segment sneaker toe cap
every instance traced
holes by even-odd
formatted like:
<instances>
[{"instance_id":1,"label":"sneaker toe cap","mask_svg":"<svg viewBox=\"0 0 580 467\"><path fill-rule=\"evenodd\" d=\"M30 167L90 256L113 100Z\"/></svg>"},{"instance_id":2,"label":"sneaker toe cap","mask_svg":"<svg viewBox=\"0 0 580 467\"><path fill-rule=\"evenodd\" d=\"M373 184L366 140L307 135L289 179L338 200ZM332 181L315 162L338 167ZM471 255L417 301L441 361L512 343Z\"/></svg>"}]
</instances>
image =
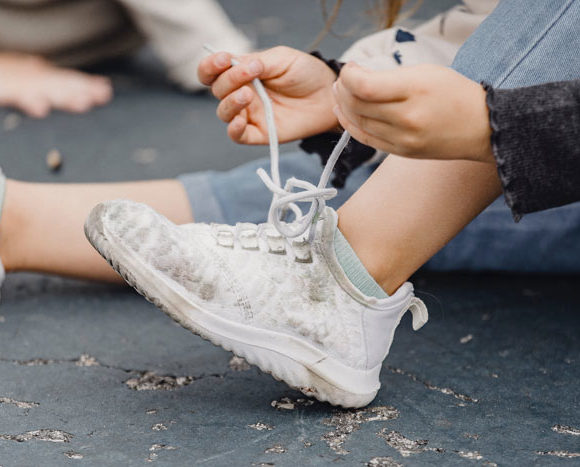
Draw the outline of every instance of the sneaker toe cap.
<instances>
[{"instance_id":1,"label":"sneaker toe cap","mask_svg":"<svg viewBox=\"0 0 580 467\"><path fill-rule=\"evenodd\" d=\"M100 253L115 264L123 264L125 269L132 270L142 267L150 272L149 277L160 278L183 288L185 292L205 301L214 301L218 296L227 295L227 284L223 284L223 278L213 260L210 243L212 238L208 233L209 226L202 224L175 225L147 205L125 200L103 202L94 208L85 224L85 230L89 239ZM232 302L233 297L220 297ZM137 284L142 288L146 288L146 284Z\"/></svg>"}]
</instances>

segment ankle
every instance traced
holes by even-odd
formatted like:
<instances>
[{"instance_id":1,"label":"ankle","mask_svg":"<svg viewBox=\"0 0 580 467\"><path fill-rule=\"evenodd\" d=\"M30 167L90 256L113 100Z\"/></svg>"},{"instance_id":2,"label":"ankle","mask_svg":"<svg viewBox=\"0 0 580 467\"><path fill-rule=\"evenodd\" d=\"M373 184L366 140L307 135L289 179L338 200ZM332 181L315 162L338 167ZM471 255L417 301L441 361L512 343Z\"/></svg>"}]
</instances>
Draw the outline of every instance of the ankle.
<instances>
[{"instance_id":1,"label":"ankle","mask_svg":"<svg viewBox=\"0 0 580 467\"><path fill-rule=\"evenodd\" d=\"M339 210L339 229L350 245L369 274L390 297L409 277L402 277L401 256L400 252L395 248L384 247L389 244L387 240L377 239L376 235L372 232L360 230L360 223L354 222L349 222L348 216L341 216Z\"/></svg>"},{"instance_id":2,"label":"ankle","mask_svg":"<svg viewBox=\"0 0 580 467\"><path fill-rule=\"evenodd\" d=\"M345 274L353 285L362 293L368 297L373 297L379 299L383 299L388 297L388 295L370 274L358 256L340 230L336 229L334 236L334 249L337 260Z\"/></svg>"},{"instance_id":3,"label":"ankle","mask_svg":"<svg viewBox=\"0 0 580 467\"><path fill-rule=\"evenodd\" d=\"M398 254L393 250L386 248L386 251L389 253L388 258L386 255L376 254L376 249L372 248L367 248L361 247L360 242L355 241L358 245L352 247L369 273L373 278L389 296L393 295L409 277L402 277L400 263L398 260Z\"/></svg>"},{"instance_id":4,"label":"ankle","mask_svg":"<svg viewBox=\"0 0 580 467\"><path fill-rule=\"evenodd\" d=\"M376 257L371 255L363 260L361 258L361 262L368 261L365 266L370 274L389 296L393 295L398 290L401 285L407 281L408 277L402 277L400 273L400 269L397 265L396 260L392 259L393 260L383 262L377 261Z\"/></svg>"},{"instance_id":5,"label":"ankle","mask_svg":"<svg viewBox=\"0 0 580 467\"><path fill-rule=\"evenodd\" d=\"M19 192L21 191L24 184L11 180L6 181L4 202L2 212L0 219L0 259L4 267L7 272L18 270L21 259L20 250L18 244L18 239L21 235L24 229L24 225L26 218L21 205Z\"/></svg>"}]
</instances>

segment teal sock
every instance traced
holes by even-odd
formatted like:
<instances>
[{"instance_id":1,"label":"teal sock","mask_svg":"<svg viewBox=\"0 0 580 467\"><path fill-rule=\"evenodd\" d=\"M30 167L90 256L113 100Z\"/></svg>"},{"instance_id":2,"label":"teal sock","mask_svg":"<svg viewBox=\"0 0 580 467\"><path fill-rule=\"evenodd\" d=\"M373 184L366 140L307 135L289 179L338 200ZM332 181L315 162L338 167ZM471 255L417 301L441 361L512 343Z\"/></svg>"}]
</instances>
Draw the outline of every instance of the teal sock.
<instances>
[{"instance_id":1,"label":"teal sock","mask_svg":"<svg viewBox=\"0 0 580 467\"><path fill-rule=\"evenodd\" d=\"M372 277L368 272L344 236L337 227L335 231L334 242L335 253L339 263L343 269L346 275L355 287L366 296L376 297L380 299L389 297L386 293Z\"/></svg>"}]
</instances>

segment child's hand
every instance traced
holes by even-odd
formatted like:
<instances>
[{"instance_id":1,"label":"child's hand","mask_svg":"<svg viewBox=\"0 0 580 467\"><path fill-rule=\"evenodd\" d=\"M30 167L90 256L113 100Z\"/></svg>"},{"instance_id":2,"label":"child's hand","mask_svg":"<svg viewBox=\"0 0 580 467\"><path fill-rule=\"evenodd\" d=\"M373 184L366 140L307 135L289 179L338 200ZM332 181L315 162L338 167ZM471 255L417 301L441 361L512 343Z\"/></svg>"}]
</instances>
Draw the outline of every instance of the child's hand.
<instances>
[{"instance_id":1,"label":"child's hand","mask_svg":"<svg viewBox=\"0 0 580 467\"><path fill-rule=\"evenodd\" d=\"M490 142L491 134L485 91L481 86L448 68L434 65L424 65L412 67L402 67L393 71L375 72L364 69L354 64L349 64L342 69L340 77L333 89L338 105L335 110L340 123L357 140L372 147L404 156L420 158L465 159L490 162L494 161Z\"/></svg>"},{"instance_id":2,"label":"child's hand","mask_svg":"<svg viewBox=\"0 0 580 467\"><path fill-rule=\"evenodd\" d=\"M231 54L221 52L209 56L201 62L198 71L201 82L210 86L214 95L221 100L217 110L218 117L228 124L228 135L233 141L244 144L267 144L268 136L263 106L251 83L256 76L262 81L272 101L280 143L299 139L332 129L337 125L337 120L332 111L335 103L332 93L332 84L336 78L334 72L322 61L308 54L286 47L277 47L265 51L237 57L241 64L231 67Z\"/></svg>"}]
</instances>

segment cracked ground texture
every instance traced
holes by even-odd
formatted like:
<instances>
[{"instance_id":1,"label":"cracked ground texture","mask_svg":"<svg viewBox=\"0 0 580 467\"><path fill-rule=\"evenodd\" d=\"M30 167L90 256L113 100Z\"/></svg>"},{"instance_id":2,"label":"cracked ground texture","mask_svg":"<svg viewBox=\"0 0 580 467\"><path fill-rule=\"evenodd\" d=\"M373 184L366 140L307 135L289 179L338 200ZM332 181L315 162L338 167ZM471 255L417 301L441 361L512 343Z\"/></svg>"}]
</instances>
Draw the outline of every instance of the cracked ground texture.
<instances>
[{"instance_id":1,"label":"cracked ground texture","mask_svg":"<svg viewBox=\"0 0 580 467\"><path fill-rule=\"evenodd\" d=\"M431 310L431 322L417 333L412 332L409 317L404 318L381 376L383 387L369 409L345 412L311 401L183 329L128 289L26 274L10 275L3 289L0 310L0 467L81 465L88 466L191 465L375 465L577 465L580 458L580 419L578 393L580 358L578 277L542 277L420 274L414 282ZM213 168L224 169L265 154L261 148L239 148L226 140L224 129L215 116L215 101L207 96L184 96L165 84L151 56L146 53L135 63L107 68L117 87L115 103L81 118L56 113L45 121L19 120L1 110L0 121L11 123L0 131L0 164L11 177L42 181L96 181L172 177L183 172ZM305 48L321 24L309 2L241 2L223 1L237 21L257 38L261 47L283 43ZM57 175L49 173L43 163L47 152L56 147L63 154L64 166ZM352 39L329 38L321 49L331 57L344 48ZM341 25L354 18L352 2L348 2ZM428 9L444 7L444 2L426 2ZM156 154L147 160L135 154Z\"/></svg>"}]
</instances>

